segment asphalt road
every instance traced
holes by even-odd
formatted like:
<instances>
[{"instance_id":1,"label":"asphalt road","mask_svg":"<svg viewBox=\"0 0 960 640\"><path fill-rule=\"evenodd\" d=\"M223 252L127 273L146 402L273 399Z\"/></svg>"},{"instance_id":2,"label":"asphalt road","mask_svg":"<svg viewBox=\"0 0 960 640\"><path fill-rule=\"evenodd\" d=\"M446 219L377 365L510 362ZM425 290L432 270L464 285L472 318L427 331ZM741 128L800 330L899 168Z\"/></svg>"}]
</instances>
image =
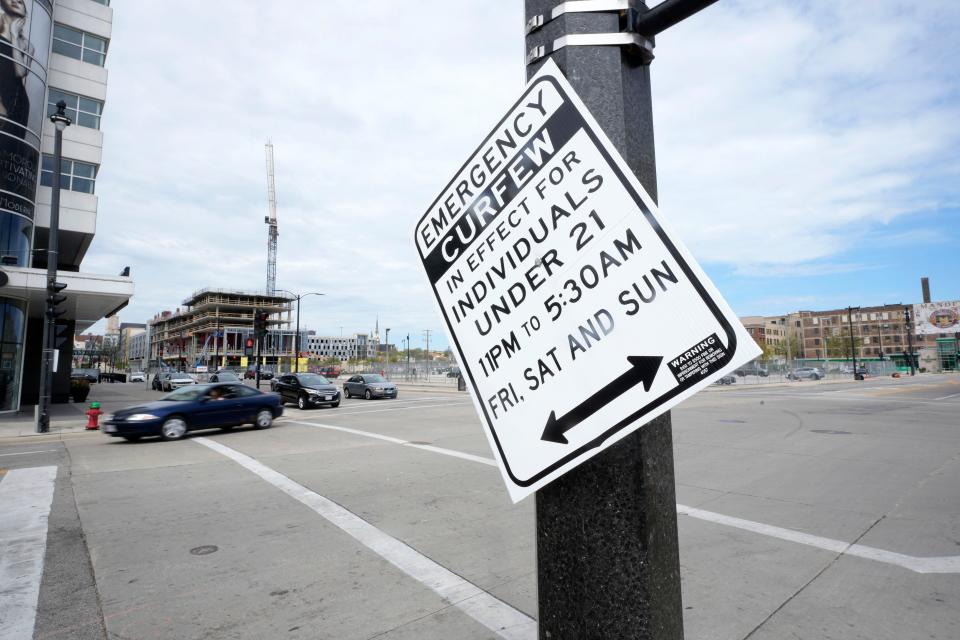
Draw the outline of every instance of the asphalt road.
<instances>
[{"instance_id":1,"label":"asphalt road","mask_svg":"<svg viewBox=\"0 0 960 640\"><path fill-rule=\"evenodd\" d=\"M533 500L511 505L470 403L463 394L403 392L397 401L345 400L339 409L287 410L284 418L267 431L204 432L178 442L127 442L92 433L0 439L0 511L38 523L35 511L51 511L45 536L19 537L0 522L0 547L25 555L18 567L37 567L36 610L12 610L35 627L34 638L390 638L535 638L536 599ZM709 389L673 412L685 626L688 639L956 639L960 631L960 376L930 376L913 379ZM29 571L22 571L14 587L0 586L0 605L29 600ZM114 392L132 401L140 392L120 384ZM17 637L0 614L0 638Z\"/></svg>"}]
</instances>

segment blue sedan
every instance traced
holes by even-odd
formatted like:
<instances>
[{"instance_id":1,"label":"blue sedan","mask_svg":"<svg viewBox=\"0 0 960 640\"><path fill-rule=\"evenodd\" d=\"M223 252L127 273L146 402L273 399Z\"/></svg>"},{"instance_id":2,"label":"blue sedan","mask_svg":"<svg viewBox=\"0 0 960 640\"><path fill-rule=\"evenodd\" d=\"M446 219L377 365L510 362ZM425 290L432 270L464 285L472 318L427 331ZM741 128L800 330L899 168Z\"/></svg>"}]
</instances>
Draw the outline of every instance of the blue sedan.
<instances>
[{"instance_id":1,"label":"blue sedan","mask_svg":"<svg viewBox=\"0 0 960 640\"><path fill-rule=\"evenodd\" d=\"M283 410L280 398L277 394L263 392L239 383L218 383L220 384L192 385L178 389L157 401L120 410L104 421L103 432L111 436L135 441L145 436L158 435L167 440L175 440L184 437L188 431L197 429L220 428L226 429L249 423L261 430L270 427L274 419L282 415Z\"/></svg>"}]
</instances>

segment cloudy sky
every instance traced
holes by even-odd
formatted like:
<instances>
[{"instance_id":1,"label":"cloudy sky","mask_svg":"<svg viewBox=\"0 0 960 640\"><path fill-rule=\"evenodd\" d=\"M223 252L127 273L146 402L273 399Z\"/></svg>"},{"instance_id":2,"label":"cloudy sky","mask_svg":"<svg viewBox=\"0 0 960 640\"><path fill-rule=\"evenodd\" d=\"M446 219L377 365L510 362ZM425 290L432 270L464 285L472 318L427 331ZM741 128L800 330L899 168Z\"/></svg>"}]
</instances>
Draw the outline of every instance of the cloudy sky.
<instances>
[{"instance_id":1,"label":"cloudy sky","mask_svg":"<svg viewBox=\"0 0 960 640\"><path fill-rule=\"evenodd\" d=\"M521 91L524 83L522 2L518 0L420 0L391 7L343 0L197 2L193 0L114 0L114 29L107 62L110 78L104 118L105 148L96 188L99 199L98 231L83 270L110 274L131 265L137 292L121 320L140 323L162 309L174 309L193 291L202 287L265 288L267 199L264 142L275 143L279 229L278 288L326 293L303 301L302 324L325 334L370 330L377 315L393 341L410 332L413 346L421 346L423 329L435 330L432 344L446 345L441 317L435 310L411 240L416 220ZM930 276L935 299L960 299L960 16L956 0L724 0L658 38L653 72L660 206L737 312L745 315L919 300L919 277Z\"/></svg>"}]
</instances>

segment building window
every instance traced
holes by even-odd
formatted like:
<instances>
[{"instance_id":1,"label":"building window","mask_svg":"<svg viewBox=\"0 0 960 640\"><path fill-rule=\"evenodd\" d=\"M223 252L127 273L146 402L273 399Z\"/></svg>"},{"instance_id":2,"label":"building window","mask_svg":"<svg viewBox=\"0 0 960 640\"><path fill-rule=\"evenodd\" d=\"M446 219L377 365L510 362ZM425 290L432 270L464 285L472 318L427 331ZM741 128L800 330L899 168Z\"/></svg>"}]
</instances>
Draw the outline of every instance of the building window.
<instances>
[{"instance_id":1,"label":"building window","mask_svg":"<svg viewBox=\"0 0 960 640\"><path fill-rule=\"evenodd\" d=\"M94 35L59 24L55 24L52 50L56 53L79 60L100 66L104 66L107 49L107 40Z\"/></svg>"},{"instance_id":2,"label":"building window","mask_svg":"<svg viewBox=\"0 0 960 640\"><path fill-rule=\"evenodd\" d=\"M62 100L66 103L66 114L75 125L96 129L100 129L100 120L103 108L103 102L50 88L48 97L47 116L52 116L57 110L57 103Z\"/></svg>"},{"instance_id":3,"label":"building window","mask_svg":"<svg viewBox=\"0 0 960 640\"><path fill-rule=\"evenodd\" d=\"M61 188L73 191L92 194L94 191L97 166L92 164L62 158L61 167ZM41 178L40 185L52 187L53 183L53 177L54 157L44 154L42 159Z\"/></svg>"}]
</instances>

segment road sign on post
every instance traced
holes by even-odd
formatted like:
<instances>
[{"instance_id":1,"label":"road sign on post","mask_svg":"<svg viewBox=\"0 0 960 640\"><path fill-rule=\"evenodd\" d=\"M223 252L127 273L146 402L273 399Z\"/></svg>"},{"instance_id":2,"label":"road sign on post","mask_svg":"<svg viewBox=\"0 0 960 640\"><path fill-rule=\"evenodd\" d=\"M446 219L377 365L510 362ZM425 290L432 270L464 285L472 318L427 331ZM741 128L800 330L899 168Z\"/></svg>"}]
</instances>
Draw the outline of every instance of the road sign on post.
<instances>
[{"instance_id":1,"label":"road sign on post","mask_svg":"<svg viewBox=\"0 0 960 640\"><path fill-rule=\"evenodd\" d=\"M593 456L727 372L761 353L677 236L552 60L532 79L525 92L416 225L416 242L431 284L512 498L517 501Z\"/></svg>"}]
</instances>

